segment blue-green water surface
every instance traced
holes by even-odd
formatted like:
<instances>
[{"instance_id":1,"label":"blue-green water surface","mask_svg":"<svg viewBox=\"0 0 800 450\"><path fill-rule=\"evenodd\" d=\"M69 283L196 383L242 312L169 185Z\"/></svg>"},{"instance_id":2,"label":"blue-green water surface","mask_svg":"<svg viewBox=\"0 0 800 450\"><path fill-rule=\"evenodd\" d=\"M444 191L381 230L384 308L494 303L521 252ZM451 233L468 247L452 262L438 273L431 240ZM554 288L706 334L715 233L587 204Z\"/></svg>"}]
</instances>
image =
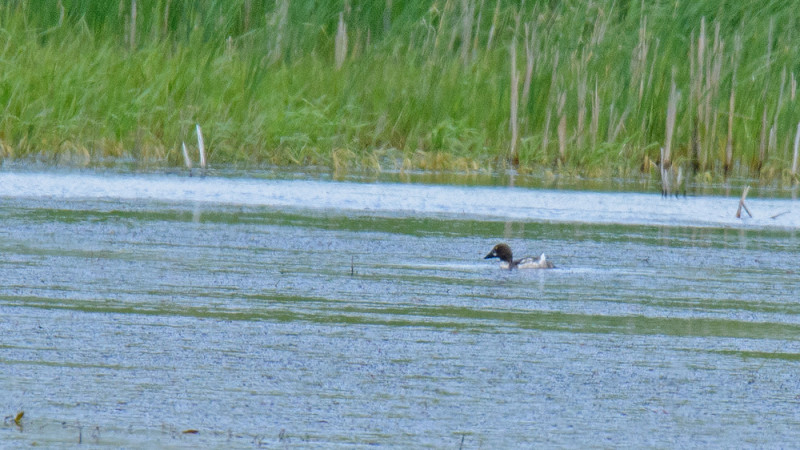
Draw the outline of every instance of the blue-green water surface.
<instances>
[{"instance_id":1,"label":"blue-green water surface","mask_svg":"<svg viewBox=\"0 0 800 450\"><path fill-rule=\"evenodd\" d=\"M498 448L544 446L704 447L779 446L800 440L800 239L794 230L574 223L357 213L343 211L143 200L30 198L0 198L0 411L6 418L0 432L3 445L57 447L81 444L136 447L370 446L457 448ZM521 254L545 252L558 268L547 271L505 271L483 256L499 241L506 241ZM12 418L24 410L19 426Z\"/></svg>"}]
</instances>

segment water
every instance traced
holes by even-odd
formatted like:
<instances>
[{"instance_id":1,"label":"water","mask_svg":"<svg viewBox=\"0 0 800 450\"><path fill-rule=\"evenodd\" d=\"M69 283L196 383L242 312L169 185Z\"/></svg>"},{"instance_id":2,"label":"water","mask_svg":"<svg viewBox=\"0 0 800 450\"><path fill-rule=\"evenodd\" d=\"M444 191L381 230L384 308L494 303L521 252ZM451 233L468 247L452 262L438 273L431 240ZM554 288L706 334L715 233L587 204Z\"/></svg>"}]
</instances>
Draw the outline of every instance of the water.
<instances>
[{"instance_id":1,"label":"water","mask_svg":"<svg viewBox=\"0 0 800 450\"><path fill-rule=\"evenodd\" d=\"M800 305L797 301L800 217L796 200L751 198L747 203L755 218L734 219L738 198L714 196L662 200L657 194L577 192L512 188L161 176L0 172L0 385L0 412L4 417L25 411L20 428L8 418L0 429L0 441L15 447L84 444L139 447L367 446L483 448L534 446L781 446L800 438ZM557 270L504 272L482 256L498 241L507 241L520 256L546 251Z\"/></svg>"}]
</instances>

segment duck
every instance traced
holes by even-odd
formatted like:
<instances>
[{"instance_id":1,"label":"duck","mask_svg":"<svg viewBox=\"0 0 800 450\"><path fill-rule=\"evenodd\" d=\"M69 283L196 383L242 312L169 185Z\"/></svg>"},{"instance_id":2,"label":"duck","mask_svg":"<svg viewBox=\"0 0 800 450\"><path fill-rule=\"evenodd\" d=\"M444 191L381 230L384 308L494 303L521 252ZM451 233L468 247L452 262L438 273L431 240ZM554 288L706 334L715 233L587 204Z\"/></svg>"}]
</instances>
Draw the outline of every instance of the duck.
<instances>
[{"instance_id":1,"label":"duck","mask_svg":"<svg viewBox=\"0 0 800 450\"><path fill-rule=\"evenodd\" d=\"M550 269L555 267L552 262L548 261L545 254L543 252L538 258L532 257L527 257L520 259L514 260L512 254L511 248L506 243L499 243L493 247L491 251L483 259L499 258L504 263L500 266L509 270L518 269Z\"/></svg>"}]
</instances>

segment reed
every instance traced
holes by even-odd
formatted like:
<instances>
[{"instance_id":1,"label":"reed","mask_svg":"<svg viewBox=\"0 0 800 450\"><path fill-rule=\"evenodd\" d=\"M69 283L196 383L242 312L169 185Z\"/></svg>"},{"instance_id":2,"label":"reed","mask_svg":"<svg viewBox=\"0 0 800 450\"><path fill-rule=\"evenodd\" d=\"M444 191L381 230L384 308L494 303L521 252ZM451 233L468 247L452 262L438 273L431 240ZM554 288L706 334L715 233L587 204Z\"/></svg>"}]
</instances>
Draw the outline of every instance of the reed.
<instances>
[{"instance_id":1,"label":"reed","mask_svg":"<svg viewBox=\"0 0 800 450\"><path fill-rule=\"evenodd\" d=\"M795 134L793 154L790 172L791 177L797 180L798 168L798 160L800 149L800 121L797 126L797 130Z\"/></svg>"},{"instance_id":2,"label":"reed","mask_svg":"<svg viewBox=\"0 0 800 450\"><path fill-rule=\"evenodd\" d=\"M557 129L558 140L559 142L559 157L562 164L566 164L567 135L567 124L565 111L566 99L566 93L562 92L559 96L557 110L557 114L559 117L559 121Z\"/></svg>"},{"instance_id":3,"label":"reed","mask_svg":"<svg viewBox=\"0 0 800 450\"><path fill-rule=\"evenodd\" d=\"M136 38L137 16L137 5L136 0L131 0L130 9L129 37L129 41L130 49L133 50L136 48Z\"/></svg>"},{"instance_id":4,"label":"reed","mask_svg":"<svg viewBox=\"0 0 800 450\"><path fill-rule=\"evenodd\" d=\"M12 0L0 4L0 56L5 63L0 75L0 157L52 161L88 160L90 164L111 158L132 159L147 164L184 165L181 142L200 122L215 165L250 166L292 164L389 170L426 167L441 170L492 170L516 160L522 170L550 170L557 165L568 173L630 175L653 170L647 162L658 160L663 146L667 161L686 162L703 174L768 177L792 171L791 145L800 110L795 105L797 70L796 19L780 0L732 3L720 9L716 2L641 2L519 3L502 0L435 0L431 3L270 1L234 0L134 0L121 2Z\"/></svg>"},{"instance_id":5,"label":"reed","mask_svg":"<svg viewBox=\"0 0 800 450\"><path fill-rule=\"evenodd\" d=\"M340 11L335 41L335 61L336 69L340 70L344 62L347 55L348 40L346 24L344 20L344 13Z\"/></svg>"},{"instance_id":6,"label":"reed","mask_svg":"<svg viewBox=\"0 0 800 450\"><path fill-rule=\"evenodd\" d=\"M677 113L677 107L679 96L676 86L673 73L667 109L664 147L662 148L661 161L661 166L666 170L670 169L672 157L672 141L674 133Z\"/></svg>"},{"instance_id":7,"label":"reed","mask_svg":"<svg viewBox=\"0 0 800 450\"><path fill-rule=\"evenodd\" d=\"M724 165L724 171L727 175L731 171L733 162L733 145L736 89L738 62L738 55L741 50L741 36L737 34L735 37L734 52L730 59L733 70L731 77L731 82L728 113L727 134Z\"/></svg>"},{"instance_id":8,"label":"reed","mask_svg":"<svg viewBox=\"0 0 800 450\"><path fill-rule=\"evenodd\" d=\"M191 171L192 167L192 162L188 152L187 148L184 141L181 143L182 149L182 153L184 158L184 162L187 168Z\"/></svg>"},{"instance_id":9,"label":"reed","mask_svg":"<svg viewBox=\"0 0 800 450\"><path fill-rule=\"evenodd\" d=\"M206 153L204 140L201 128L199 124L196 124L196 129L198 145L199 156L200 164L200 168L204 170L207 168L206 157Z\"/></svg>"},{"instance_id":10,"label":"reed","mask_svg":"<svg viewBox=\"0 0 800 450\"><path fill-rule=\"evenodd\" d=\"M584 71L580 71L579 76L577 90L577 121L575 133L576 137L576 144L575 146L577 151L584 151L584 139L586 115L586 109L587 83L586 76Z\"/></svg>"},{"instance_id":11,"label":"reed","mask_svg":"<svg viewBox=\"0 0 800 450\"><path fill-rule=\"evenodd\" d=\"M524 37L526 61L521 103L524 105L528 104L530 97L530 92L536 55L536 33L535 24L530 23L525 25L525 39Z\"/></svg>"},{"instance_id":12,"label":"reed","mask_svg":"<svg viewBox=\"0 0 800 450\"><path fill-rule=\"evenodd\" d=\"M591 148L596 148L598 143L599 123L600 111L601 113L600 100L598 90L597 80L595 77L595 85L594 89L592 93L592 113L590 126L591 142Z\"/></svg>"},{"instance_id":13,"label":"reed","mask_svg":"<svg viewBox=\"0 0 800 450\"><path fill-rule=\"evenodd\" d=\"M517 152L517 145L519 137L518 117L519 101L519 74L517 70L516 51L516 41L512 41L510 48L510 120L510 134L511 132L509 159L510 164L515 167L519 165L519 158Z\"/></svg>"}]
</instances>

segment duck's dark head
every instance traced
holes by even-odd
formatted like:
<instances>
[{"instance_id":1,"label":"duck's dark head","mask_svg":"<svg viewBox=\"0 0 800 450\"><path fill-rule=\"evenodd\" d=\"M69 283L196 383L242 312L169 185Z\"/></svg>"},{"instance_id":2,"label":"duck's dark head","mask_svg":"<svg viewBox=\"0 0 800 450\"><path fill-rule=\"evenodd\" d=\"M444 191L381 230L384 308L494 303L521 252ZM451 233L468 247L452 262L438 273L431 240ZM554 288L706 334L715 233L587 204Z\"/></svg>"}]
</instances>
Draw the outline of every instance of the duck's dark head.
<instances>
[{"instance_id":1,"label":"duck's dark head","mask_svg":"<svg viewBox=\"0 0 800 450\"><path fill-rule=\"evenodd\" d=\"M503 242L499 244L495 245L493 249L486 255L484 259L497 258L504 262L511 263L512 261L512 252L509 246Z\"/></svg>"}]
</instances>

